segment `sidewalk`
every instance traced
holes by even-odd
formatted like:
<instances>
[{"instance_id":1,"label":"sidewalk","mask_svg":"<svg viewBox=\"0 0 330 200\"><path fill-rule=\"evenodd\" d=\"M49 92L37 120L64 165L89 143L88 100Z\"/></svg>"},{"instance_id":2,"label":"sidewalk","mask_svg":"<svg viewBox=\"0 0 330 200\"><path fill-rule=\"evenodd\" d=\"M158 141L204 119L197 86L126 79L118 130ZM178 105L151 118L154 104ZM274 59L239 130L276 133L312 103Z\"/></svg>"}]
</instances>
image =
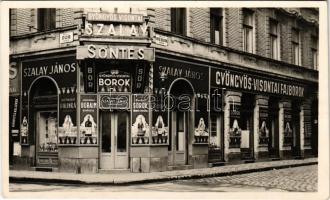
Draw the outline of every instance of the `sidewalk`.
<instances>
[{"instance_id":1,"label":"sidewalk","mask_svg":"<svg viewBox=\"0 0 330 200\"><path fill-rule=\"evenodd\" d=\"M309 158L302 160L287 160L273 161L250 163L245 164L231 165L209 168L198 169L182 170L161 172L143 173L131 173L109 174L78 174L54 172L24 171L10 170L9 174L10 178L10 182L38 182L51 183L74 184L110 185L119 185L141 183L164 181L181 179L198 178L217 176L225 176L262 171L285 168L317 164L318 162L317 158Z\"/></svg>"}]
</instances>

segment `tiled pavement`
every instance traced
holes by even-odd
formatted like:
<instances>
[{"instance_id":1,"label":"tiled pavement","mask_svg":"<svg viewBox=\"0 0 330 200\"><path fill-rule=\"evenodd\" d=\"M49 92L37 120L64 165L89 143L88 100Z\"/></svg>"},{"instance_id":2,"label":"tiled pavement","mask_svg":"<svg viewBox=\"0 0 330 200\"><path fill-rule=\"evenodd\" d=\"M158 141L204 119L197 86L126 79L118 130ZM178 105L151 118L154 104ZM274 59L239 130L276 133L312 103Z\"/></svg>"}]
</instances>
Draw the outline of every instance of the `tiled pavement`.
<instances>
[{"instance_id":1,"label":"tiled pavement","mask_svg":"<svg viewBox=\"0 0 330 200\"><path fill-rule=\"evenodd\" d=\"M50 180L54 183L69 183L92 184L104 184L108 185L115 184L126 184L150 182L181 179L196 178L202 178L216 176L224 176L269 170L283 168L316 164L317 162L317 158L308 158L303 160L286 160L261 162L233 165L229 165L211 168L195 169L147 173L131 173L109 174L76 174L68 173L50 172L28 171L24 171L10 170L9 174L11 181L29 181L46 182ZM288 184L294 185L294 180L288 180Z\"/></svg>"},{"instance_id":2,"label":"tiled pavement","mask_svg":"<svg viewBox=\"0 0 330 200\"><path fill-rule=\"evenodd\" d=\"M177 181L178 184L209 185L221 185L228 184L233 185L252 186L267 188L276 188L282 190L288 191L303 192L317 192L317 177L318 179L317 165L313 165L311 166L306 166L300 167L275 170L266 171L232 176L218 177L205 178L192 180L183 180Z\"/></svg>"}]
</instances>

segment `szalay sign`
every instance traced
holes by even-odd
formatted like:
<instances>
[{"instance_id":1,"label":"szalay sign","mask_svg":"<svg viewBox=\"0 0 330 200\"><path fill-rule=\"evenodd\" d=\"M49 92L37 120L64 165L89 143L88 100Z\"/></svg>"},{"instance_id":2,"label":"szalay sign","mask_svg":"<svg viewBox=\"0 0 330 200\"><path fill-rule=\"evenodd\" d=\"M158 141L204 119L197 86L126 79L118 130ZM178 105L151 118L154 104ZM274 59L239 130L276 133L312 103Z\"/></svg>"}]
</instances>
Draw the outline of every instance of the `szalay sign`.
<instances>
[{"instance_id":1,"label":"szalay sign","mask_svg":"<svg viewBox=\"0 0 330 200\"><path fill-rule=\"evenodd\" d=\"M145 21L143 15L138 14L116 13L88 13L87 15L85 28L84 35L91 36L122 36L127 37L125 36L132 37L148 37L148 26Z\"/></svg>"}]
</instances>

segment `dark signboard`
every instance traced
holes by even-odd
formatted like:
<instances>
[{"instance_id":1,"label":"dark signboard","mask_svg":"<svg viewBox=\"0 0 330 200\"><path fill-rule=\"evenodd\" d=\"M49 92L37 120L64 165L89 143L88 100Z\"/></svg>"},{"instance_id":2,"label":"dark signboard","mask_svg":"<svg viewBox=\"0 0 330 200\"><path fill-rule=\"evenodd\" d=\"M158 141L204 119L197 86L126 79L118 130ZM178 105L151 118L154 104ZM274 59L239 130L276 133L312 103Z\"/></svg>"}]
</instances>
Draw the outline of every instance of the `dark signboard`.
<instances>
[{"instance_id":1,"label":"dark signboard","mask_svg":"<svg viewBox=\"0 0 330 200\"><path fill-rule=\"evenodd\" d=\"M13 61L11 61L9 67L9 94L19 94L20 92L20 82L21 78L20 69L17 62Z\"/></svg>"},{"instance_id":2,"label":"dark signboard","mask_svg":"<svg viewBox=\"0 0 330 200\"><path fill-rule=\"evenodd\" d=\"M20 129L20 100L19 96L9 96L9 129L11 137L16 138L18 138Z\"/></svg>"},{"instance_id":3,"label":"dark signboard","mask_svg":"<svg viewBox=\"0 0 330 200\"><path fill-rule=\"evenodd\" d=\"M154 67L154 81L154 86L155 90L160 91L160 88L168 89L175 79L182 78L188 80L192 85L195 91L197 91L203 94L209 94L209 80L208 82L209 74L209 67L200 65L190 62L184 62L180 60L165 58L161 57L157 57Z\"/></svg>"},{"instance_id":4,"label":"dark signboard","mask_svg":"<svg viewBox=\"0 0 330 200\"><path fill-rule=\"evenodd\" d=\"M124 94L117 93L113 94L104 94L100 95L99 102L99 108L104 109L110 109L108 110L118 109L125 110L130 109L130 95L128 94Z\"/></svg>"},{"instance_id":5,"label":"dark signboard","mask_svg":"<svg viewBox=\"0 0 330 200\"><path fill-rule=\"evenodd\" d=\"M77 103L76 94L61 94L59 97L59 117L58 124L59 122L58 129L58 139L59 144L77 144L77 136L78 138L77 129L77 120L76 113Z\"/></svg>"},{"instance_id":6,"label":"dark signboard","mask_svg":"<svg viewBox=\"0 0 330 200\"><path fill-rule=\"evenodd\" d=\"M77 65L75 57L60 57L58 58L54 58L39 60L37 60L22 62L22 78L23 84L22 82L23 91L27 91L33 81L37 78L42 76L46 76L50 77L55 80L59 88L62 89L68 87L76 87L77 73Z\"/></svg>"},{"instance_id":7,"label":"dark signboard","mask_svg":"<svg viewBox=\"0 0 330 200\"><path fill-rule=\"evenodd\" d=\"M211 86L216 87L220 87L237 89L254 92L266 93L270 94L297 97L304 97L306 87L303 85L282 80L278 79L274 79L262 77L250 74L238 72L232 70L218 69L211 68Z\"/></svg>"},{"instance_id":8,"label":"dark signboard","mask_svg":"<svg viewBox=\"0 0 330 200\"><path fill-rule=\"evenodd\" d=\"M147 77L148 77L147 74L146 66L143 64L136 64L135 69L135 73L134 90L135 92L142 93L144 90Z\"/></svg>"},{"instance_id":9,"label":"dark signboard","mask_svg":"<svg viewBox=\"0 0 330 200\"><path fill-rule=\"evenodd\" d=\"M110 70L110 71L99 73L98 78L98 91L101 92L131 92L131 77L129 73L117 70Z\"/></svg>"},{"instance_id":10,"label":"dark signboard","mask_svg":"<svg viewBox=\"0 0 330 200\"><path fill-rule=\"evenodd\" d=\"M21 113L22 118L21 116L20 129L20 142L22 145L26 145L29 144L29 118L28 111L27 107L25 107L23 106Z\"/></svg>"},{"instance_id":11,"label":"dark signboard","mask_svg":"<svg viewBox=\"0 0 330 200\"><path fill-rule=\"evenodd\" d=\"M98 127L97 120L97 95L81 95L80 110L80 124L79 128L80 136L80 144L93 145L94 145L98 144L98 140L97 127Z\"/></svg>"},{"instance_id":12,"label":"dark signboard","mask_svg":"<svg viewBox=\"0 0 330 200\"><path fill-rule=\"evenodd\" d=\"M143 94L135 94L133 95L132 96L132 124L131 128L132 136L132 143L135 144L141 144L139 143L148 144L149 142L150 129L149 122L149 95Z\"/></svg>"},{"instance_id":13,"label":"dark signboard","mask_svg":"<svg viewBox=\"0 0 330 200\"><path fill-rule=\"evenodd\" d=\"M88 62L84 62L84 87L86 93L92 92L91 93L95 92L95 87L96 89L95 82L95 63L90 61Z\"/></svg>"}]
</instances>

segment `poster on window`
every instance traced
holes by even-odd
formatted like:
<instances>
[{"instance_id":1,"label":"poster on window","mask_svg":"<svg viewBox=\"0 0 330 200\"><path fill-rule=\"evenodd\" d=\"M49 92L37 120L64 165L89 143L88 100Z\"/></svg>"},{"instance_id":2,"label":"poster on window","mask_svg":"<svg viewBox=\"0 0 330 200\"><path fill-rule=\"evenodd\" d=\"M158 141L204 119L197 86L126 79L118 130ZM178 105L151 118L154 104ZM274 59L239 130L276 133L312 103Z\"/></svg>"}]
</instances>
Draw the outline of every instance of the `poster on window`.
<instances>
[{"instance_id":1,"label":"poster on window","mask_svg":"<svg viewBox=\"0 0 330 200\"><path fill-rule=\"evenodd\" d=\"M260 107L259 110L259 133L261 137L269 137L269 130L268 113L268 108L266 107Z\"/></svg>"},{"instance_id":2,"label":"poster on window","mask_svg":"<svg viewBox=\"0 0 330 200\"><path fill-rule=\"evenodd\" d=\"M241 127L240 120L240 105L238 104L230 104L230 134L235 136L239 136L241 134L241 130L240 125Z\"/></svg>"},{"instance_id":3,"label":"poster on window","mask_svg":"<svg viewBox=\"0 0 330 200\"><path fill-rule=\"evenodd\" d=\"M14 141L18 141L20 128L20 100L19 96L10 96L9 99L9 127L10 135Z\"/></svg>"},{"instance_id":4,"label":"poster on window","mask_svg":"<svg viewBox=\"0 0 330 200\"><path fill-rule=\"evenodd\" d=\"M97 123L97 96L95 95L81 95L80 110L80 125L79 129L80 133L80 144L90 145L94 145L98 144Z\"/></svg>"},{"instance_id":5,"label":"poster on window","mask_svg":"<svg viewBox=\"0 0 330 200\"><path fill-rule=\"evenodd\" d=\"M132 96L132 121L131 119L132 124L131 126L132 144L149 144L150 129L149 124L149 95L141 94L136 94Z\"/></svg>"},{"instance_id":6,"label":"poster on window","mask_svg":"<svg viewBox=\"0 0 330 200\"><path fill-rule=\"evenodd\" d=\"M58 141L59 145L66 144L77 144L77 137L78 139L77 128L76 107L76 94L62 94L60 95L59 96L59 117L58 124L59 122L58 133Z\"/></svg>"},{"instance_id":7,"label":"poster on window","mask_svg":"<svg viewBox=\"0 0 330 200\"><path fill-rule=\"evenodd\" d=\"M153 112L152 117L152 131L151 129L152 137L152 143L155 144L166 144L168 139L169 130L168 123L168 113L166 112Z\"/></svg>"},{"instance_id":8,"label":"poster on window","mask_svg":"<svg viewBox=\"0 0 330 200\"><path fill-rule=\"evenodd\" d=\"M240 148L241 142L241 135L242 133L240 116L241 114L240 109L240 105L238 104L230 104L230 125L229 130L230 142L229 147L232 148Z\"/></svg>"},{"instance_id":9,"label":"poster on window","mask_svg":"<svg viewBox=\"0 0 330 200\"><path fill-rule=\"evenodd\" d=\"M284 113L284 136L287 137L292 137L292 132L293 134L292 127L292 115L290 110L285 110Z\"/></svg>"},{"instance_id":10,"label":"poster on window","mask_svg":"<svg viewBox=\"0 0 330 200\"><path fill-rule=\"evenodd\" d=\"M29 144L29 126L28 115L27 108L25 107L23 107L22 112L22 116L20 124L20 142L22 145L26 145Z\"/></svg>"},{"instance_id":11,"label":"poster on window","mask_svg":"<svg viewBox=\"0 0 330 200\"><path fill-rule=\"evenodd\" d=\"M195 106L196 104L195 113L195 128L194 133L195 143L208 143L209 132L208 123L208 104L207 106L208 100L208 94L205 94L197 93L195 99Z\"/></svg>"}]
</instances>

